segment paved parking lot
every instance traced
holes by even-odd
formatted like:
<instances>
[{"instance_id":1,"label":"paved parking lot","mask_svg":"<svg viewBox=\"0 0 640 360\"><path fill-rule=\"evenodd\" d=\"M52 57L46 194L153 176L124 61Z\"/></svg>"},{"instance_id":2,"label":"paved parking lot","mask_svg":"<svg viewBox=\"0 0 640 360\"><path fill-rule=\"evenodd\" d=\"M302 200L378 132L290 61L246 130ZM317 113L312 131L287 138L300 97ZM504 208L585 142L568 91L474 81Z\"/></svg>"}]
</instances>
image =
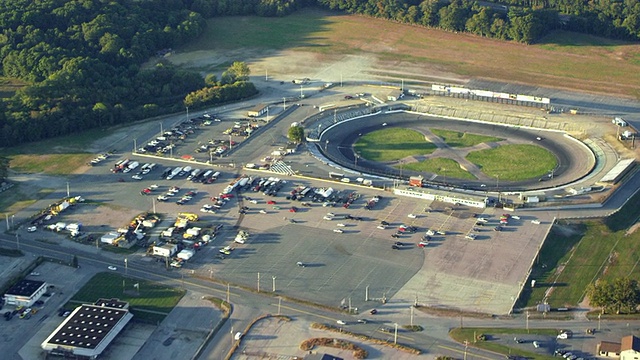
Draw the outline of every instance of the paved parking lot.
<instances>
[{"instance_id":1,"label":"paved parking lot","mask_svg":"<svg viewBox=\"0 0 640 360\"><path fill-rule=\"evenodd\" d=\"M499 232L492 230L498 223L502 212L491 209L483 210L400 197L370 189L353 188L363 195L348 210L341 207L324 207L318 203L302 207L298 201L285 200L283 196L272 198L249 191L243 195L258 200L258 205L244 202L250 209L237 224L252 235L246 244L232 243L237 231L229 228L209 246L199 251L182 271L200 271L204 275L258 289L258 275L261 291L273 291L274 275L276 290L280 293L337 307L351 299L352 306L362 308L374 307L384 298L399 302L413 302L416 296L422 305L454 307L466 310L502 314L509 312L550 223L532 224L529 217L512 220ZM203 216L208 220L233 225L237 217L238 201L234 198L220 214ZM416 246L428 229L443 232L447 235L434 235L426 249ZM391 237L401 224L417 226L415 234L403 234L395 239ZM375 195L382 195L382 199L371 212L364 209L364 202ZM363 221L322 219L330 211L338 218L342 215L361 217ZM225 260L217 258L219 248L227 245L236 248ZM281 193L286 193L303 180L289 179L289 184ZM480 228L473 215L487 217L488 223ZM386 231L376 228L383 219L391 224ZM479 236L473 242L464 237L472 231ZM393 251L391 246L396 240L406 245ZM332 183L336 190L348 189L346 184ZM280 210L265 202L274 198ZM366 287L373 302L365 302ZM293 204L300 210L295 213L287 211ZM407 217L410 212L418 215L415 219ZM333 229L342 229L344 233L335 233ZM316 186L330 186L317 181ZM305 267L296 266L297 262L305 263Z\"/></svg>"}]
</instances>

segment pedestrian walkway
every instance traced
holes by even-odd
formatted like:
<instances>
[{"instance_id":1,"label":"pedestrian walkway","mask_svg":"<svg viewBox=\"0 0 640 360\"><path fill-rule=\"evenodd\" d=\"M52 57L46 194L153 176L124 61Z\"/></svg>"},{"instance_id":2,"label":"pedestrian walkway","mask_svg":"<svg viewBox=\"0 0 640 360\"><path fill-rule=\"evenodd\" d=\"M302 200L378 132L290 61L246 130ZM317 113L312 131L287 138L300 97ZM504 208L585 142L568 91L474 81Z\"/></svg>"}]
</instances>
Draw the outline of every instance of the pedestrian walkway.
<instances>
[{"instance_id":1,"label":"pedestrian walkway","mask_svg":"<svg viewBox=\"0 0 640 360\"><path fill-rule=\"evenodd\" d=\"M295 173L291 168L291 167L284 162L279 160L277 161L271 165L270 169L271 171L276 173L283 174L291 176L295 175Z\"/></svg>"}]
</instances>

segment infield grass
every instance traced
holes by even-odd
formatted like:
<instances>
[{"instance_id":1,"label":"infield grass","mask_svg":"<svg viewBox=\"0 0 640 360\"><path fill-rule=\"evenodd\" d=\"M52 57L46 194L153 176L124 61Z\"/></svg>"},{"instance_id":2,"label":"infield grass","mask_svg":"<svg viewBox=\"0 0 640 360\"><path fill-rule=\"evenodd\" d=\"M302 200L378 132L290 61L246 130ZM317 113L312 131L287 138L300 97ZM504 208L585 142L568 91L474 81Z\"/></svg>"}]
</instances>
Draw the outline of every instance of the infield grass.
<instances>
[{"instance_id":1,"label":"infield grass","mask_svg":"<svg viewBox=\"0 0 640 360\"><path fill-rule=\"evenodd\" d=\"M555 338L558 333L557 329L529 329L531 330L512 328L455 328L450 331L449 335L455 340L462 344L466 341L469 341L469 346L492 351L504 355L516 355L525 357L529 359L551 360L556 358L550 355L543 355L530 351L523 350L519 348L507 346L496 342L499 337L508 342L512 342L513 337L519 335L525 336L529 335L541 335ZM474 335L477 336L483 334L488 337L486 341L478 341L474 342Z\"/></svg>"},{"instance_id":2,"label":"infield grass","mask_svg":"<svg viewBox=\"0 0 640 360\"><path fill-rule=\"evenodd\" d=\"M401 168L418 172L427 172L437 174L445 177L445 183L447 177L461 179L477 179L472 174L461 168L459 163L454 160L446 158L431 158L423 161L403 164ZM395 168L400 168L400 166L396 164Z\"/></svg>"},{"instance_id":3,"label":"infield grass","mask_svg":"<svg viewBox=\"0 0 640 360\"><path fill-rule=\"evenodd\" d=\"M473 134L460 132L441 129L430 129L431 132L442 139L448 146L455 148L471 147L479 144L491 142L497 142L503 140L503 139L496 137Z\"/></svg>"},{"instance_id":4,"label":"infield grass","mask_svg":"<svg viewBox=\"0 0 640 360\"><path fill-rule=\"evenodd\" d=\"M432 153L436 148L434 144L426 141L424 135L414 130L398 128L391 128L387 129L379 130L361 136L354 145L356 153L360 156L371 161L384 162L395 161L409 156L424 155Z\"/></svg>"},{"instance_id":5,"label":"infield grass","mask_svg":"<svg viewBox=\"0 0 640 360\"><path fill-rule=\"evenodd\" d=\"M517 181L535 178L545 175L557 166L557 160L554 154L543 148L535 145L523 144L514 144L512 145L506 145L491 149L475 151L469 153L466 158L478 166L487 175L500 180L511 181Z\"/></svg>"},{"instance_id":6,"label":"infield grass","mask_svg":"<svg viewBox=\"0 0 640 360\"><path fill-rule=\"evenodd\" d=\"M104 272L97 274L82 288L77 292L65 307L70 310L83 303L93 303L100 298L118 298L129 303L135 319L154 323L163 320L177 304L186 292L183 290L166 286L162 284L144 280L123 277L117 274ZM139 284L139 292L134 286L135 283Z\"/></svg>"}]
</instances>

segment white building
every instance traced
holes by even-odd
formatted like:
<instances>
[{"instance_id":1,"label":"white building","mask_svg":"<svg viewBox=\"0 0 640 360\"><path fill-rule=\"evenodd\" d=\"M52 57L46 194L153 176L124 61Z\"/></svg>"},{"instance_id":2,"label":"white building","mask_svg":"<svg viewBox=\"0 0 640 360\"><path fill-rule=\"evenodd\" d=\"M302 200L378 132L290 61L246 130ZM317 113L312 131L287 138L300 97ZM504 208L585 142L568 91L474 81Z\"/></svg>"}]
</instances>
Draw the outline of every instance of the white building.
<instances>
[{"instance_id":1,"label":"white building","mask_svg":"<svg viewBox=\"0 0 640 360\"><path fill-rule=\"evenodd\" d=\"M620 360L633 360L640 359L640 338L630 335L631 336L626 336L621 339L620 356Z\"/></svg>"},{"instance_id":2,"label":"white building","mask_svg":"<svg viewBox=\"0 0 640 360\"><path fill-rule=\"evenodd\" d=\"M128 308L128 303L122 302L117 299L100 299L94 304L85 304L78 307L42 342L41 348L51 354L77 358L96 359L102 354L133 317Z\"/></svg>"},{"instance_id":3,"label":"white building","mask_svg":"<svg viewBox=\"0 0 640 360\"><path fill-rule=\"evenodd\" d=\"M37 301L38 301L47 290L47 283L42 281L28 280L22 280L14 285L4 294L6 304L11 305L29 307L33 305Z\"/></svg>"},{"instance_id":4,"label":"white building","mask_svg":"<svg viewBox=\"0 0 640 360\"><path fill-rule=\"evenodd\" d=\"M159 246L153 246L153 256L171 257L176 254L178 250L178 246L179 245L175 244L166 243L166 244Z\"/></svg>"}]
</instances>

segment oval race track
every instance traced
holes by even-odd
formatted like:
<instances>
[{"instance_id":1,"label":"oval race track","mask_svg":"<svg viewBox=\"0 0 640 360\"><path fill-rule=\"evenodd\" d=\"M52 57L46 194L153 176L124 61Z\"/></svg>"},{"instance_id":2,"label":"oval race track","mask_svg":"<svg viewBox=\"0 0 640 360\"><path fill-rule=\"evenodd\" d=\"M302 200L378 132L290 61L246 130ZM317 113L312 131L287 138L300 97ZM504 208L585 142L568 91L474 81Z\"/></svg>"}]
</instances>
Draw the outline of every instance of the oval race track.
<instances>
[{"instance_id":1,"label":"oval race track","mask_svg":"<svg viewBox=\"0 0 640 360\"><path fill-rule=\"evenodd\" d=\"M400 127L415 130L424 134L429 133L430 128L442 129L503 138L510 144L531 144L543 147L551 152L556 156L558 164L553 173L553 180L546 177L547 181L540 182L538 178L515 182L500 181L500 190L505 191L518 191L554 187L570 183L585 177L595 167L595 156L584 144L559 132L489 123L446 119L405 112L404 113L384 114L343 121L328 128L322 133L319 144L321 148L329 158L346 168L355 169L356 159L352 146L360 135L385 128L382 124L387 123L387 127ZM400 171L386 164L357 158L357 171L366 173L369 168L373 174L388 174L394 177L399 177ZM447 184L479 189L487 179L472 180L447 179ZM405 178L419 173L409 172L405 170L403 174ZM421 174L427 179L432 178L431 174ZM440 182L438 177L433 182ZM541 137L541 141L536 140Z\"/></svg>"}]
</instances>

